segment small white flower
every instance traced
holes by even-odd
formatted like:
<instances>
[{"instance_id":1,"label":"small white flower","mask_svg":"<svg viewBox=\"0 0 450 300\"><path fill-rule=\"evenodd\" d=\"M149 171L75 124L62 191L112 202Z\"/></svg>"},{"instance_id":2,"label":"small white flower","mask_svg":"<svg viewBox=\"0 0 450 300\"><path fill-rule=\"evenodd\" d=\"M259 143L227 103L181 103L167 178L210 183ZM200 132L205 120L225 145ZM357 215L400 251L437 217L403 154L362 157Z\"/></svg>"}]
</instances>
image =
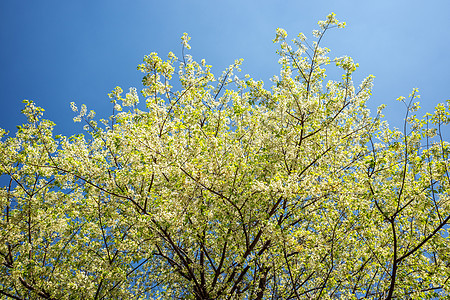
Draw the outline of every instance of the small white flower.
<instances>
[{"instance_id":1,"label":"small white flower","mask_svg":"<svg viewBox=\"0 0 450 300\"><path fill-rule=\"evenodd\" d=\"M88 115L87 117L90 119L94 118L96 113L94 112L96 111L91 110Z\"/></svg>"},{"instance_id":2,"label":"small white flower","mask_svg":"<svg viewBox=\"0 0 450 300\"><path fill-rule=\"evenodd\" d=\"M276 31L276 36L274 40L272 41L274 42L278 42L285 39L287 37L287 33L284 29L280 28L277 28Z\"/></svg>"},{"instance_id":3,"label":"small white flower","mask_svg":"<svg viewBox=\"0 0 450 300\"><path fill-rule=\"evenodd\" d=\"M73 112L77 112L78 110L75 103L74 102L70 102L70 105Z\"/></svg>"},{"instance_id":4,"label":"small white flower","mask_svg":"<svg viewBox=\"0 0 450 300\"><path fill-rule=\"evenodd\" d=\"M85 104L84 103L81 107L80 116L85 116L87 111L87 108Z\"/></svg>"},{"instance_id":5,"label":"small white flower","mask_svg":"<svg viewBox=\"0 0 450 300\"><path fill-rule=\"evenodd\" d=\"M124 99L123 100L123 106L131 106L136 104L139 103L139 99L136 88L130 86L129 93L126 94L126 98Z\"/></svg>"},{"instance_id":6,"label":"small white flower","mask_svg":"<svg viewBox=\"0 0 450 300\"><path fill-rule=\"evenodd\" d=\"M182 37L181 36L183 48L184 47L187 49L191 49L190 45L188 44L190 43L188 43L191 38L189 37L187 33L184 33Z\"/></svg>"}]
</instances>

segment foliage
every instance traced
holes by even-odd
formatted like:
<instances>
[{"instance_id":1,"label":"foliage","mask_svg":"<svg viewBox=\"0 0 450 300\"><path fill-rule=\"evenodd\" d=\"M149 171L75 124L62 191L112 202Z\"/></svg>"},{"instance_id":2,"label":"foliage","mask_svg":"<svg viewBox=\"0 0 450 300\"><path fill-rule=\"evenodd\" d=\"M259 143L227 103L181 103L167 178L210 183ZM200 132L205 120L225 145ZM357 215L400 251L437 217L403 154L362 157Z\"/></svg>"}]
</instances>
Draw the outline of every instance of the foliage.
<instances>
[{"instance_id":1,"label":"foliage","mask_svg":"<svg viewBox=\"0 0 450 300\"><path fill-rule=\"evenodd\" d=\"M110 119L95 121L95 112L70 104L77 115L73 120L85 122L86 135L52 136L53 123L42 118L43 109L26 100L24 112L29 120L11 137L1 130L0 174L6 184L0 191L1 218L0 235L0 294L11 299L323 299L333 298L354 299L428 298L450 294L450 248L448 230L450 210L449 144L442 139L442 127L450 121L449 103L437 105L435 113L416 117L418 92L414 90L408 100L401 98L407 109L403 130L390 129L381 116L382 106L374 117L366 107L371 91L373 76L369 76L356 88L351 78L358 65L349 57L329 59L329 49L319 46L323 36L329 28L346 26L330 14L313 33L315 40L310 44L302 33L289 44L285 30L277 29L275 42L280 43L280 76L273 76L273 87L268 91L260 81L234 76L242 61L237 61L216 78L204 60L198 63L185 53L180 60L171 52L166 62L152 52L137 69L144 73L142 95L147 109L139 110L139 93L133 88L124 96L119 86L109 94L114 110ZM342 80L325 82L325 65L333 63L342 71ZM182 38L184 49L190 48L185 34ZM178 69L178 84L170 81Z\"/></svg>"}]
</instances>

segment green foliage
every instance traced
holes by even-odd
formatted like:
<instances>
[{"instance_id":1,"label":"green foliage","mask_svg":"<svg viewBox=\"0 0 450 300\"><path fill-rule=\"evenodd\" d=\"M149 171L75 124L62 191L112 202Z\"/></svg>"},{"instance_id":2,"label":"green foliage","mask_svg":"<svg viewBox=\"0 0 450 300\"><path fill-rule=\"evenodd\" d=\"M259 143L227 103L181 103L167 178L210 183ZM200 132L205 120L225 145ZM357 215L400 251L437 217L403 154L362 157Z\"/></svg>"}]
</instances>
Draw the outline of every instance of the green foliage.
<instances>
[{"instance_id":1,"label":"green foliage","mask_svg":"<svg viewBox=\"0 0 450 300\"><path fill-rule=\"evenodd\" d=\"M9 182L0 189L0 294L11 299L360 299L420 299L449 296L450 260L449 226L450 208L449 144L442 137L442 129L450 120L449 103L437 105L435 113L416 117L418 91L414 90L408 100L401 98L407 108L403 131L389 128L381 115L382 106L372 117L366 106L374 77L370 75L356 88L351 78L358 66L350 57L329 59L329 49L319 46L323 36L330 28L346 26L330 14L313 33L315 40L310 44L302 33L289 44L286 31L277 28L274 42L279 43L280 75L274 76L271 90L248 76L237 77L242 60L237 60L216 79L204 60L197 62L184 53L180 61L172 52L165 61L152 52L137 69L144 73L141 107L138 92L133 87L125 96L118 86L109 95L115 112L107 119L95 120L95 113L71 103L76 122L85 122L86 135L52 137L53 123L42 118L43 109L26 99L24 111L29 123L19 126L15 137L0 129L0 175ZM326 81L326 65L333 64L342 71L342 79ZM171 79L177 71L180 90L174 90ZM182 36L183 51L189 48L189 36Z\"/></svg>"}]
</instances>

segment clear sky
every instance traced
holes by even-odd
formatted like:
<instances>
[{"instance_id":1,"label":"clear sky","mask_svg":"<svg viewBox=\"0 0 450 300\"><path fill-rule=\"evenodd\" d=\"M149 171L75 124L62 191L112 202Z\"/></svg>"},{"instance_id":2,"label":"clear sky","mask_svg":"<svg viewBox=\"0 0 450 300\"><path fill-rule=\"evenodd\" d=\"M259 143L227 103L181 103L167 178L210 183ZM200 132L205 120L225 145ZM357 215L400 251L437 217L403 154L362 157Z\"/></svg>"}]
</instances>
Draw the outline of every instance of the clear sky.
<instances>
[{"instance_id":1,"label":"clear sky","mask_svg":"<svg viewBox=\"0 0 450 300\"><path fill-rule=\"evenodd\" d=\"M355 76L355 84L370 73L376 76L373 96L368 105L373 109L383 103L387 104L385 115L390 124L400 127L406 110L395 99L400 96L407 96L414 87L420 88L422 106L421 115L430 110L438 103L450 98L448 71L450 67L450 0L379 0L375 1L353 0L270 0L247 1L243 0L166 0L82 0L72 1L50 0L0 0L0 84L1 94L0 127L12 131L25 120L20 113L23 99L33 100L46 109L45 117L57 123L56 132L70 135L82 131L82 125L73 123L69 103L74 100L79 106L83 103L96 111L99 118L109 116L111 108L107 95L117 84L127 91L130 86L141 88L141 73L135 69L145 54L155 51L165 58L170 50L181 57L180 36L187 31L191 37L192 54L197 61L205 58L217 75L237 58L244 58L243 73L248 73L255 79L263 79L269 87L268 79L279 72L276 52L277 46L272 41L277 27L283 27L292 38L301 32L312 38L311 31L317 27L317 21L334 11L338 19L347 22L347 29L330 31L322 45L331 49L332 58L344 55L352 56L361 65Z\"/></svg>"}]
</instances>

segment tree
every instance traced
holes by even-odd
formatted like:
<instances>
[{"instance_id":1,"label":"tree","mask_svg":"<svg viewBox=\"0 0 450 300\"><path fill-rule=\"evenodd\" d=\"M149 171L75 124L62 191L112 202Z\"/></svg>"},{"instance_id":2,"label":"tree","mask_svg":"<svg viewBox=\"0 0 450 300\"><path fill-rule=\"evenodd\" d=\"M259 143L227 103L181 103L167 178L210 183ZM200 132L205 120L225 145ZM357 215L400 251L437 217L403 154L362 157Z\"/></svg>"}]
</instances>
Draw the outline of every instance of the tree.
<instances>
[{"instance_id":1,"label":"tree","mask_svg":"<svg viewBox=\"0 0 450 300\"><path fill-rule=\"evenodd\" d=\"M95 121L95 113L72 103L76 121L84 121L87 133L69 137L52 135L53 123L42 118L43 109L26 100L23 112L29 120L12 136L1 130L0 175L9 182L0 190L2 210L0 232L0 295L14 299L331 299L418 299L450 295L450 255L449 230L450 210L449 143L443 140L441 128L450 121L449 102L437 106L436 111L421 118L416 117L418 91L414 90L408 99L398 98L407 106L403 130L390 129L382 116L382 106L372 117L365 104L371 94L373 76L369 76L356 88L351 78L358 65L349 57L330 59L320 42L327 29L346 26L330 14L313 33L315 40L310 44L302 33L289 45L284 29L277 29L275 42L280 43L280 76L273 76L273 87L268 91L260 81L234 76L242 61L238 60L216 79L203 59L200 64L184 53L180 61L172 52L166 61L151 52L137 68L144 73L142 94L147 109L139 110L139 95L133 87L124 97L119 86L109 94L115 112L108 120ZM342 80L325 82L325 66L333 63L342 71ZM180 89L175 92L171 82L177 63ZM184 49L190 49L186 33L182 38Z\"/></svg>"}]
</instances>

